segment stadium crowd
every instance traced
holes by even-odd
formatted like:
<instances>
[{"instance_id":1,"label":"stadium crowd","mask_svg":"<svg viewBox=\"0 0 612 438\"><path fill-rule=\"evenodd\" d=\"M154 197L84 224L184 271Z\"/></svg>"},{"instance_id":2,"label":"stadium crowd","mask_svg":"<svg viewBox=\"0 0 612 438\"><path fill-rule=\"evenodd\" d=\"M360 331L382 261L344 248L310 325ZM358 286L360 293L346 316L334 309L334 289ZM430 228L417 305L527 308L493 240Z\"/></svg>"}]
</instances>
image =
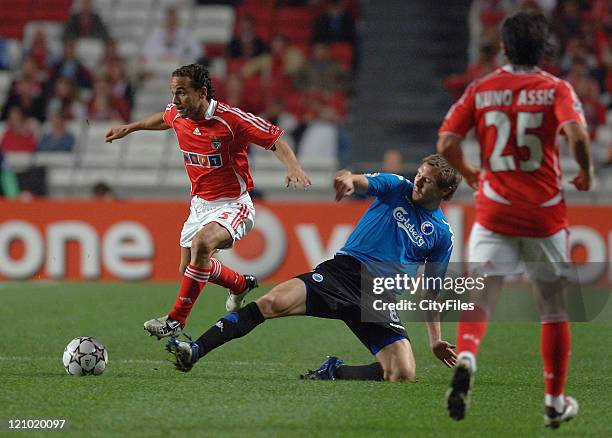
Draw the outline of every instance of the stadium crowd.
<instances>
[{"instance_id":1,"label":"stadium crowd","mask_svg":"<svg viewBox=\"0 0 612 438\"><path fill-rule=\"evenodd\" d=\"M542 12L548 19L551 24L552 38L551 56L543 68L553 74L568 80L574 88L582 103L593 143L594 157L601 165L612 165L612 128L607 120L612 118L612 30L612 3L607 0L473 0L468 17L470 33L470 43L468 52L469 64L465 72L448 76L444 82L454 99L458 99L468 83L487 74L505 63L500 46L498 29L505 16L519 10Z\"/></svg>"},{"instance_id":2,"label":"stadium crowd","mask_svg":"<svg viewBox=\"0 0 612 438\"><path fill-rule=\"evenodd\" d=\"M0 150L0 154L9 152L72 151L79 148L79 130L86 124L100 122L124 122L138 116L137 94L145 91L146 83L152 81L168 81L169 71L161 71L158 67L198 62L210 68L218 99L264 117L284 128L298 154L332 154L336 161L339 152L348 148L342 126L347 113L347 100L357 63L357 20L359 16L358 2L349 0L255 0L233 1L149 0L137 2L150 7L149 17L157 17L139 25L145 30L138 38L137 50L126 53L125 47L131 43L129 35L114 33L111 19L106 20L98 8L127 7L127 0L20 0L9 2L0 0L3 13L0 19L0 83ZM189 18L199 6L225 4L233 7L233 28L229 41L218 43L202 37ZM112 20L121 20L118 12Z\"/></svg>"}]
</instances>

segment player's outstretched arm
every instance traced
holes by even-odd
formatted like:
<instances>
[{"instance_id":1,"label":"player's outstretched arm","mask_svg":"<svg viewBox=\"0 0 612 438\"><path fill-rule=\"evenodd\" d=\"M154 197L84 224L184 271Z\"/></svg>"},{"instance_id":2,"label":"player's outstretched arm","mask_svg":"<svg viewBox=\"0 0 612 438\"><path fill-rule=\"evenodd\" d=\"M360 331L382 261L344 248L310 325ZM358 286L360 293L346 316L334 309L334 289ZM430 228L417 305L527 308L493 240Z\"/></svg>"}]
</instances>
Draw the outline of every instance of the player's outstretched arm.
<instances>
[{"instance_id":1,"label":"player's outstretched arm","mask_svg":"<svg viewBox=\"0 0 612 438\"><path fill-rule=\"evenodd\" d=\"M159 112L129 124L114 126L106 133L105 141L110 143L114 140L122 138L134 131L145 130L165 130L170 128L163 119L163 112Z\"/></svg>"},{"instance_id":2,"label":"player's outstretched arm","mask_svg":"<svg viewBox=\"0 0 612 438\"><path fill-rule=\"evenodd\" d=\"M273 148L274 153L279 160L287 167L287 174L285 178L285 187L296 188L301 185L305 190L311 185L311 181L302 168L290 146L283 140L278 139Z\"/></svg>"},{"instance_id":3,"label":"player's outstretched arm","mask_svg":"<svg viewBox=\"0 0 612 438\"><path fill-rule=\"evenodd\" d=\"M591 188L593 168L591 158L590 141L589 136L584 127L578 123L573 121L563 125L563 130L567 137L573 155L580 169L578 175L570 181L580 191L587 191Z\"/></svg>"},{"instance_id":4,"label":"player's outstretched arm","mask_svg":"<svg viewBox=\"0 0 612 438\"><path fill-rule=\"evenodd\" d=\"M452 134L442 134L439 138L437 144L437 152L441 155L463 176L470 187L477 190L479 185L480 169L472 165L466 161L461 148L461 138Z\"/></svg>"},{"instance_id":5,"label":"player's outstretched arm","mask_svg":"<svg viewBox=\"0 0 612 438\"><path fill-rule=\"evenodd\" d=\"M443 340L441 336L440 313L432 310L433 311L425 311L425 317L430 347L431 350L434 355L449 368L455 366L457 358L457 354L454 350L455 346L446 341ZM437 300L437 294L430 291L424 291L421 298L428 300Z\"/></svg>"},{"instance_id":6,"label":"player's outstretched arm","mask_svg":"<svg viewBox=\"0 0 612 438\"><path fill-rule=\"evenodd\" d=\"M356 175L345 169L337 172L334 178L334 189L336 193L335 200L340 202L344 197L348 197L355 193L367 193L369 184L367 177L364 175Z\"/></svg>"}]
</instances>

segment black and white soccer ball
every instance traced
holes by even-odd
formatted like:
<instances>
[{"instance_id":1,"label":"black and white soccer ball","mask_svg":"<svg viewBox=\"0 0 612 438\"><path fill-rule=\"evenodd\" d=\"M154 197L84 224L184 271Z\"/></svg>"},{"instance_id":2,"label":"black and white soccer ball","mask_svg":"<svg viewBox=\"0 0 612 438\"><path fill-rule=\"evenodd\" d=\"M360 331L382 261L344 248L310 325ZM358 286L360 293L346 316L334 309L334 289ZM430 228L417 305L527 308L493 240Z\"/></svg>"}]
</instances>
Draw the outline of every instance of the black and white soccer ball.
<instances>
[{"instance_id":1,"label":"black and white soccer ball","mask_svg":"<svg viewBox=\"0 0 612 438\"><path fill-rule=\"evenodd\" d=\"M91 375L99 375L103 373L108 363L108 354L104 345L92 337L77 337L70 342L66 347L63 354L63 364L67 373L74 376Z\"/></svg>"}]
</instances>

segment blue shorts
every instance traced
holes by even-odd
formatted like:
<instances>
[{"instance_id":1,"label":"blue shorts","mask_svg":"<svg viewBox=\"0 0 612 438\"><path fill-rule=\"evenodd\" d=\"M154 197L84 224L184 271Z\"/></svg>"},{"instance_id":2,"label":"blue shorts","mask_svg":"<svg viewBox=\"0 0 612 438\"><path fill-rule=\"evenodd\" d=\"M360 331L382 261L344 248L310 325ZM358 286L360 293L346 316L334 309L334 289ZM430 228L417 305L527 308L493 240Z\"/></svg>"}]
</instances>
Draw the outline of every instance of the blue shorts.
<instances>
[{"instance_id":1,"label":"blue shorts","mask_svg":"<svg viewBox=\"0 0 612 438\"><path fill-rule=\"evenodd\" d=\"M347 255L337 255L334 259L328 260L317 266L313 271L297 276L301 280L305 283L307 292L306 307L306 315L323 318L342 320L372 354L376 354L384 347L402 339L409 339L401 322L382 319L364 317L364 303L361 292L362 284L362 275L366 275L359 260Z\"/></svg>"}]
</instances>

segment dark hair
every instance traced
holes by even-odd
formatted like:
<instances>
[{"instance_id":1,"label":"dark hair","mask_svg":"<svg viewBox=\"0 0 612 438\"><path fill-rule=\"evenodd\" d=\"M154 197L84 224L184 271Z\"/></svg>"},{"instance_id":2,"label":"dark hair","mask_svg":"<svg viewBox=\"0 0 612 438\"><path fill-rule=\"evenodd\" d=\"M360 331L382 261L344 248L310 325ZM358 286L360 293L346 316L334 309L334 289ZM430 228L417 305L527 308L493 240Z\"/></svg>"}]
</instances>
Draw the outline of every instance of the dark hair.
<instances>
[{"instance_id":1,"label":"dark hair","mask_svg":"<svg viewBox=\"0 0 612 438\"><path fill-rule=\"evenodd\" d=\"M506 56L513 65L528 66L535 66L539 64L544 56L553 52L552 47L548 41L549 30L547 20L541 13L533 14L524 12L520 12L507 18L503 23L501 31L504 48Z\"/></svg>"},{"instance_id":2,"label":"dark hair","mask_svg":"<svg viewBox=\"0 0 612 438\"><path fill-rule=\"evenodd\" d=\"M442 190L449 189L451 190L444 196L443 200L447 201L452 198L460 183L462 178L458 171L454 168L439 154L433 154L423 158L420 164L427 164L441 171L436 179L437 186Z\"/></svg>"},{"instance_id":3,"label":"dark hair","mask_svg":"<svg viewBox=\"0 0 612 438\"><path fill-rule=\"evenodd\" d=\"M197 64L189 64L175 69L172 74L173 77L186 77L190 78L192 87L196 90L206 87L207 91L206 99L210 100L214 98L214 89L207 69L201 65Z\"/></svg>"}]
</instances>

